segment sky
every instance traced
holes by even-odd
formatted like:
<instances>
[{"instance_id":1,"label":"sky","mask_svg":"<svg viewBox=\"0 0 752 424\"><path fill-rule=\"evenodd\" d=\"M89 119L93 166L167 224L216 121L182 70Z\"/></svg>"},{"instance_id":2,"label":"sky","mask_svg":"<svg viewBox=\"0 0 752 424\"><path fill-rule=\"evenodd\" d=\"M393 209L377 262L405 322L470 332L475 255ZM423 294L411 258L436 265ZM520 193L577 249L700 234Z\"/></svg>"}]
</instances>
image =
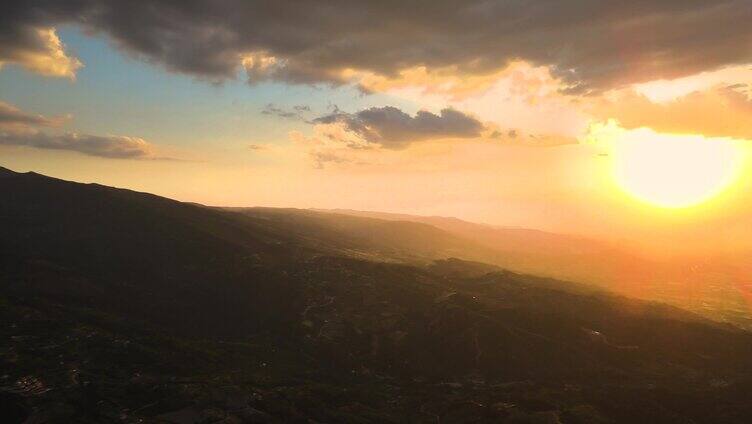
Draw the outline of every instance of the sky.
<instances>
[{"instance_id":1,"label":"sky","mask_svg":"<svg viewBox=\"0 0 752 424\"><path fill-rule=\"evenodd\" d=\"M473 221L605 238L663 252L728 253L752 248L752 26L752 0L599 2L588 0L479 1L309 1L143 1L136 7L122 0L8 1L0 8L0 166L84 182L97 182L210 205L343 208L458 217Z\"/></svg>"}]
</instances>

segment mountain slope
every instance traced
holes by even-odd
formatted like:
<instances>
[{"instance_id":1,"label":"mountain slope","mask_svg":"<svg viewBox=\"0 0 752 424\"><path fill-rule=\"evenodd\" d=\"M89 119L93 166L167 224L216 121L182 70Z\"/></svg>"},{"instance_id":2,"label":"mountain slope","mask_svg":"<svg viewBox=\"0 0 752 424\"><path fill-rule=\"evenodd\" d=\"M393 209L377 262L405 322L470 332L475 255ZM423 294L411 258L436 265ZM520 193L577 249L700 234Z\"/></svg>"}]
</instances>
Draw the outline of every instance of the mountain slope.
<instances>
[{"instance_id":1,"label":"mountain slope","mask_svg":"<svg viewBox=\"0 0 752 424\"><path fill-rule=\"evenodd\" d=\"M254 284L268 284L249 274L253 264L291 260L298 252L281 245L279 239L262 228L254 228L231 215L150 195L95 185L76 184L33 174L5 174L0 177L0 254L0 268L5 276L19 276L13 283L31 285L47 293L72 297L70 283L76 286L80 302L106 304L161 321L169 321L191 328L199 327L214 333L214 325L200 315L189 314L194 307L186 299L202 299L210 311L219 308L229 315L233 311L240 315L248 306L247 302L237 302L234 294L247 292L249 281ZM121 298L137 299L129 304L121 304ZM194 323L184 317L195 318Z\"/></svg>"},{"instance_id":2,"label":"mountain slope","mask_svg":"<svg viewBox=\"0 0 752 424\"><path fill-rule=\"evenodd\" d=\"M338 209L326 210L322 209L318 211L340 214L386 220L424 223L454 234L472 235L473 240L480 242L493 244L500 250L514 250L523 252L540 254L567 251L574 253L584 253L605 250L607 246L590 239L524 228L499 227L465 221L454 217L426 216L392 213Z\"/></svg>"},{"instance_id":3,"label":"mountain slope","mask_svg":"<svg viewBox=\"0 0 752 424\"><path fill-rule=\"evenodd\" d=\"M334 210L327 212L367 218L427 224L460 238L473 241L477 249L468 249L455 256L466 259L486 262L517 271L592 284L633 297L665 302L700 313L706 316L752 329L752 313L749 307L749 283L752 272L750 254L741 251L734 255L725 254L714 257L650 257L631 247L582 238L528 229L504 228L464 221L454 218L416 216L412 215L346 210ZM473 253L482 251L482 255L473 257Z\"/></svg>"},{"instance_id":4,"label":"mountain slope","mask_svg":"<svg viewBox=\"0 0 752 424\"><path fill-rule=\"evenodd\" d=\"M572 279L613 287L615 282L624 283L635 277L635 270L652 269L654 273L660 265L605 243L581 237L552 233L533 229L502 227L474 223L450 217L426 216L336 209L328 211L332 213L394 221L424 223L459 237L472 240L479 245L496 253L494 259L496 264L521 271L547 275L558 278Z\"/></svg>"},{"instance_id":5,"label":"mountain slope","mask_svg":"<svg viewBox=\"0 0 752 424\"><path fill-rule=\"evenodd\" d=\"M37 175L0 172L0 314L5 325L0 330L0 415L54 422L244 422L505 422L746 422L752 415L746 395L752 386L752 335L735 328L714 323L675 308L623 298L583 286L508 272L492 266L452 259L426 263L437 242L467 246L473 243L421 225L397 226L381 221L350 221L275 210L236 213L113 188L67 182ZM420 253L404 258L410 248Z\"/></svg>"},{"instance_id":6,"label":"mountain slope","mask_svg":"<svg viewBox=\"0 0 752 424\"><path fill-rule=\"evenodd\" d=\"M295 236L300 245L308 246L313 249L368 259L397 262L427 264L437 259L456 257L492 262L499 256L497 252L474 241L423 223L357 217L344 214L328 213L298 209L260 208L226 208L226 210L237 212L254 221L262 221L275 228L277 232Z\"/></svg>"}]
</instances>

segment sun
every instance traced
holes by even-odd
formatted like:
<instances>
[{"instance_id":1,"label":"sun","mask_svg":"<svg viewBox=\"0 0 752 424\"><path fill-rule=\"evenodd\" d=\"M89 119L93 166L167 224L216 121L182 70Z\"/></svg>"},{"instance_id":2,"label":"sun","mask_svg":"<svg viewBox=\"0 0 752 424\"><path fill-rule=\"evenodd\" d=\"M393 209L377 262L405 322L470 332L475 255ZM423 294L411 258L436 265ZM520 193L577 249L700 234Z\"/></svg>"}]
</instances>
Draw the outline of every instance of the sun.
<instances>
[{"instance_id":1,"label":"sun","mask_svg":"<svg viewBox=\"0 0 752 424\"><path fill-rule=\"evenodd\" d=\"M688 208L704 203L724 192L738 177L740 165L740 150L733 141L725 139L710 139L702 136L686 135L669 135L661 134L646 129L626 132L613 144L613 175L618 186L632 197L654 206L665 208Z\"/></svg>"}]
</instances>

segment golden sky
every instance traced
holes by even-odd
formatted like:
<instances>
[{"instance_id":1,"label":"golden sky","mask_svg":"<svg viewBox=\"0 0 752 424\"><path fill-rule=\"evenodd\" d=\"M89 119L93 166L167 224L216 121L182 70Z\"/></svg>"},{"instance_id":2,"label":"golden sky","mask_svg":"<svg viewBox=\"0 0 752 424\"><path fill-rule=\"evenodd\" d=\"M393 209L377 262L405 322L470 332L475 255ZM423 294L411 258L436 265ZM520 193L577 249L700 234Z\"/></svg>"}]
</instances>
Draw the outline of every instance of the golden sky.
<instances>
[{"instance_id":1,"label":"golden sky","mask_svg":"<svg viewBox=\"0 0 752 424\"><path fill-rule=\"evenodd\" d=\"M17 2L0 19L0 165L21 171L32 170L67 179L113 185L211 205L340 208L451 216L499 225L527 227L620 240L655 251L729 252L752 248L752 161L752 8L747 0L596 3L571 0L556 2L495 3L479 1L394 4L388 2L158 2L136 9L120 2Z\"/></svg>"}]
</instances>

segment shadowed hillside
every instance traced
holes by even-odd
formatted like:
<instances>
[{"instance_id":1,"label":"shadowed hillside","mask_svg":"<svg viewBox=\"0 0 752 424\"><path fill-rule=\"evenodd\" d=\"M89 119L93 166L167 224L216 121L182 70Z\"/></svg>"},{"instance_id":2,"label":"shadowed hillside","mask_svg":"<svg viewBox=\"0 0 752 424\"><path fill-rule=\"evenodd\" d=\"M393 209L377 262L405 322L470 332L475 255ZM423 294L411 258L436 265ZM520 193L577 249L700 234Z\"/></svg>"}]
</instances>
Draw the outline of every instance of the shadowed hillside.
<instances>
[{"instance_id":1,"label":"shadowed hillside","mask_svg":"<svg viewBox=\"0 0 752 424\"><path fill-rule=\"evenodd\" d=\"M752 385L752 335L731 326L718 324L668 306L624 298L587 286L510 272L481 262L433 258L455 256L471 248L478 256L495 255L471 240L426 225L277 209L223 210L178 202L147 194L0 170L0 309L3 325L0 346L0 414L20 423L30 416L36 422L309 422L514 422L518 423L747 422L752 416L747 396Z\"/></svg>"}]
</instances>

